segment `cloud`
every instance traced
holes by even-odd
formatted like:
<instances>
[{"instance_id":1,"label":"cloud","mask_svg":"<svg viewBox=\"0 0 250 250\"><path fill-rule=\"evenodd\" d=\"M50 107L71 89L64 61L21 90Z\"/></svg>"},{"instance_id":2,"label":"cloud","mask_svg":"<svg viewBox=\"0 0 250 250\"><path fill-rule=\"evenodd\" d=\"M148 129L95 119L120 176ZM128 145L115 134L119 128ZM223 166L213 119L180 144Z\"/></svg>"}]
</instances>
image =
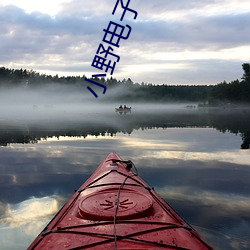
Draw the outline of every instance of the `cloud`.
<instances>
[{"instance_id":1,"label":"cloud","mask_svg":"<svg viewBox=\"0 0 250 250\"><path fill-rule=\"evenodd\" d=\"M64 7L59 14L59 15L63 16L67 16L71 17L72 16L76 16L81 17L86 16L90 18L93 17L97 17L106 16L110 14L111 16L114 7L115 5L115 1L111 0L100 1L98 0L84 1L84 3L80 0L72 0L74 1L65 2Z\"/></svg>"},{"instance_id":2,"label":"cloud","mask_svg":"<svg viewBox=\"0 0 250 250\"><path fill-rule=\"evenodd\" d=\"M114 52L122 58L116 67L114 77L121 79L130 77L138 82L145 82L162 83L166 80L170 83L217 83L225 80L229 81L241 77L240 65L245 61L250 60L246 53L242 57L242 47L248 49L250 36L249 23L250 22L249 1L243 0L240 5L233 0L207 1L160 1L139 0L130 2L130 7L139 13L136 21L133 14L127 11L122 25L131 25L132 31L128 40L122 40L120 48L115 48ZM103 31L111 20L119 22L122 10L119 4L114 16L112 12L116 1L112 0L99 1L95 0L81 1L76 0L65 2L55 16L37 11L28 12L21 8L13 5L0 5L0 40L1 64L8 67L34 69L41 72L52 73L62 75L89 75L95 73L97 69L92 68L91 64L97 49L104 35ZM230 57L231 52L227 50L234 50L233 58ZM200 73L204 71L202 78Z\"/></svg>"}]
</instances>

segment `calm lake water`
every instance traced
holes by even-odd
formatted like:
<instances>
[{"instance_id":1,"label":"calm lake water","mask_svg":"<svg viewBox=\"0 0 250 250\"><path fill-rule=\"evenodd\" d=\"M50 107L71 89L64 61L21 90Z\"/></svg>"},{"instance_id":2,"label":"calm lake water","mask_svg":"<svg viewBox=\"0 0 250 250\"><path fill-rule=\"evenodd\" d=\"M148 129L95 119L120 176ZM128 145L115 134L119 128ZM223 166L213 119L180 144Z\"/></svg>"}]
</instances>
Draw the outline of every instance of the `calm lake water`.
<instances>
[{"instance_id":1,"label":"calm lake water","mask_svg":"<svg viewBox=\"0 0 250 250\"><path fill-rule=\"evenodd\" d=\"M249 148L250 136L250 110L231 110L227 109L213 110L200 110L196 108L187 109L183 106L161 106L150 108L144 106L134 105L132 112L125 115L113 112L114 105L104 112L97 111L91 112L81 112L74 109L62 110L57 110L53 107L33 107L22 113L12 116L10 111L0 118L0 239L1 249L25 249L73 193L91 174L111 150L117 152L122 158L132 160L136 166L141 177L151 186L216 249L250 249L250 152Z\"/></svg>"}]
</instances>

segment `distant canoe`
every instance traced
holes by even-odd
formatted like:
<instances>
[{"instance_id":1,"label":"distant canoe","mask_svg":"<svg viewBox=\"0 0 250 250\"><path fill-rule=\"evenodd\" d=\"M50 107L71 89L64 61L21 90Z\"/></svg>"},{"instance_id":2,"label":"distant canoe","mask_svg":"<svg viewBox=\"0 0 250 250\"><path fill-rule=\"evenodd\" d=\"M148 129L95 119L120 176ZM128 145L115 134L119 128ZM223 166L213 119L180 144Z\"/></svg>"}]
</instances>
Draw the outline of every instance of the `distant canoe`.
<instances>
[{"instance_id":1,"label":"distant canoe","mask_svg":"<svg viewBox=\"0 0 250 250\"><path fill-rule=\"evenodd\" d=\"M115 108L116 112L123 112L128 113L126 112L131 112L132 107L131 109L131 107L128 107L124 108Z\"/></svg>"}]
</instances>

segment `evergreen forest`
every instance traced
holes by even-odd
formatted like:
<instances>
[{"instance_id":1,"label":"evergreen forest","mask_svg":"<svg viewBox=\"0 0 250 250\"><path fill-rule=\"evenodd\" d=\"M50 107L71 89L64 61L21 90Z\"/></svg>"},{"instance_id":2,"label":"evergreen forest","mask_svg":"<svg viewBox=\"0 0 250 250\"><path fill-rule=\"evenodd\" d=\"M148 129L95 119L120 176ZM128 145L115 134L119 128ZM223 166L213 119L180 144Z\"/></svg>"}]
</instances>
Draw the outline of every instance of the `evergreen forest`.
<instances>
[{"instance_id":1,"label":"evergreen forest","mask_svg":"<svg viewBox=\"0 0 250 250\"><path fill-rule=\"evenodd\" d=\"M215 85L169 85L167 84L157 85L150 83L134 83L130 78L121 80L112 77L108 78L89 78L91 80L106 86L107 88L106 94L111 90L116 88L121 91L117 91L112 96L108 95L102 95L103 90L97 86L94 86L93 89L98 95L105 100L105 96L108 96L109 101L118 101L128 100L131 102L141 101L154 102L175 102L179 101L188 102L199 102L201 106L214 106L238 104L250 104L250 64L247 63L242 64L243 74L241 79L232 80L231 82L224 81ZM85 93L89 92L89 95L93 95L86 88L91 84L85 80L85 75L79 76L74 76L60 77L57 75L54 76L45 74L41 74L33 70L19 69L11 69L3 67L0 67L0 88L13 88L17 87L22 88L33 89L54 84L61 84L69 86L73 88L78 88Z\"/></svg>"}]
</instances>

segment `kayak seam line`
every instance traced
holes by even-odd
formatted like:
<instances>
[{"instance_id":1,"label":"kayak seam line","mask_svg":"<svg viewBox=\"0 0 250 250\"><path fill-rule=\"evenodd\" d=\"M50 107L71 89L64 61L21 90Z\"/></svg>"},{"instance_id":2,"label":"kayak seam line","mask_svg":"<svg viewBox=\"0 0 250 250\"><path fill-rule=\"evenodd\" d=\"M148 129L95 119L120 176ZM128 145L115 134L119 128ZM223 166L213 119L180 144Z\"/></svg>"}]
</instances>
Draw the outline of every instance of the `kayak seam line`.
<instances>
[{"instance_id":1,"label":"kayak seam line","mask_svg":"<svg viewBox=\"0 0 250 250\"><path fill-rule=\"evenodd\" d=\"M143 187L147 190L152 190L153 188L149 186L144 185L143 183L138 180L134 179L134 178L123 173L115 169L114 169L104 174L87 185L85 188L78 190L78 192L81 192L89 188L96 187L91 185L93 185L93 184L107 176L111 173L113 172L117 172L117 173L130 179L134 181L139 184L139 186ZM134 174L132 175L138 176L137 174L131 171ZM100 186L102 185L104 184L100 184ZM121 182L120 184L122 184Z\"/></svg>"},{"instance_id":2,"label":"kayak seam line","mask_svg":"<svg viewBox=\"0 0 250 250\"><path fill-rule=\"evenodd\" d=\"M105 186L120 185L122 184L120 183L108 183L104 184L100 184L88 187L89 188L88 189L93 188ZM140 187L142 186L138 184L128 183L126 185L126 183L123 185L130 186L135 186ZM85 190L86 189L87 189L88 188L84 188L84 189L79 190L78 192L81 192Z\"/></svg>"},{"instance_id":3,"label":"kayak seam line","mask_svg":"<svg viewBox=\"0 0 250 250\"><path fill-rule=\"evenodd\" d=\"M122 236L121 235L117 235L117 240L121 240L125 239L129 240L142 242L146 243L160 246L165 247L169 247L175 249L180 249L187 250L187 248L184 248L156 242L142 240L140 239L133 238L134 236L138 236L149 233L161 230L180 229L188 230L184 227L180 226L172 226L168 227L164 226L166 227L160 227L137 232ZM100 234L88 232L68 231L56 231L52 233L56 233L77 234L90 235L99 236L112 237L112 239L108 239L106 240L93 243L84 246L80 246L75 248L71 248L71 250L82 249L83 247L86 248L98 245L103 244L109 243L113 241L114 235L106 234Z\"/></svg>"},{"instance_id":4,"label":"kayak seam line","mask_svg":"<svg viewBox=\"0 0 250 250\"><path fill-rule=\"evenodd\" d=\"M52 227L52 230L46 231L45 231L48 226L46 227L45 228L41 234L42 238L41 239L45 236L57 226L55 225L58 225L63 218L71 208L78 198L80 194L81 193L76 193L75 192L76 196L74 199L65 210L64 212L63 210L65 207L68 203L65 203L64 205L58 212L54 217L49 225L52 224L51 229ZM60 212L61 212L63 211L63 213L54 224L53 223L52 225L53 221Z\"/></svg>"},{"instance_id":5,"label":"kayak seam line","mask_svg":"<svg viewBox=\"0 0 250 250\"><path fill-rule=\"evenodd\" d=\"M167 207L161 200L158 196L157 196L150 190L149 189L150 194L158 201L160 205L164 207L170 214L174 216L174 218L182 224L182 223L177 216L178 216L187 224L185 225L184 225L190 232L193 236L201 242L205 244L209 249L214 249L210 247L199 235L188 222L187 222L169 205L165 200L165 202L172 210L172 211L169 209Z\"/></svg>"},{"instance_id":6,"label":"kayak seam line","mask_svg":"<svg viewBox=\"0 0 250 250\"><path fill-rule=\"evenodd\" d=\"M189 231L189 229L188 229L184 226L174 225L174 224L172 225L165 226L161 227L157 227L152 229L142 230L144 231L139 231L126 235L123 236L119 235L116 237L120 238L119 237L123 239L124 238L128 238L132 236L140 235L142 234L149 233L160 230L180 229L183 229ZM90 235L107 236L113 237L115 235L107 234L95 233L89 232L75 231L65 230L65 228L57 228L59 229L48 231L47 230L47 234L58 233L63 233L68 234L66 233L73 234L79 234Z\"/></svg>"},{"instance_id":7,"label":"kayak seam line","mask_svg":"<svg viewBox=\"0 0 250 250\"><path fill-rule=\"evenodd\" d=\"M110 171L104 174L93 181L87 185L84 189L88 188L90 186L96 182L110 174L113 170L110 170Z\"/></svg>"},{"instance_id":8,"label":"kayak seam line","mask_svg":"<svg viewBox=\"0 0 250 250\"><path fill-rule=\"evenodd\" d=\"M172 211L163 203L161 199L150 190L149 191L149 192L160 205L166 210L181 224L183 224L182 220L181 222L180 219L176 216L176 215L178 215L180 215L176 212L172 213L174 212L173 211L175 210ZM192 228L181 216L180 218L192 229ZM166 204L171 208L172 208L169 204L165 201ZM177 214L175 215L176 214L174 214L175 213Z\"/></svg>"},{"instance_id":9,"label":"kayak seam line","mask_svg":"<svg viewBox=\"0 0 250 250\"><path fill-rule=\"evenodd\" d=\"M156 225L175 226L179 226L179 225L171 223L164 222L152 221L135 221L123 220L119 220L115 222L118 224L143 224ZM74 226L66 227L58 227L59 230L71 229L76 228L81 228L93 226L101 226L106 225L113 224L113 221L105 221L103 222L94 223L83 225Z\"/></svg>"}]
</instances>

